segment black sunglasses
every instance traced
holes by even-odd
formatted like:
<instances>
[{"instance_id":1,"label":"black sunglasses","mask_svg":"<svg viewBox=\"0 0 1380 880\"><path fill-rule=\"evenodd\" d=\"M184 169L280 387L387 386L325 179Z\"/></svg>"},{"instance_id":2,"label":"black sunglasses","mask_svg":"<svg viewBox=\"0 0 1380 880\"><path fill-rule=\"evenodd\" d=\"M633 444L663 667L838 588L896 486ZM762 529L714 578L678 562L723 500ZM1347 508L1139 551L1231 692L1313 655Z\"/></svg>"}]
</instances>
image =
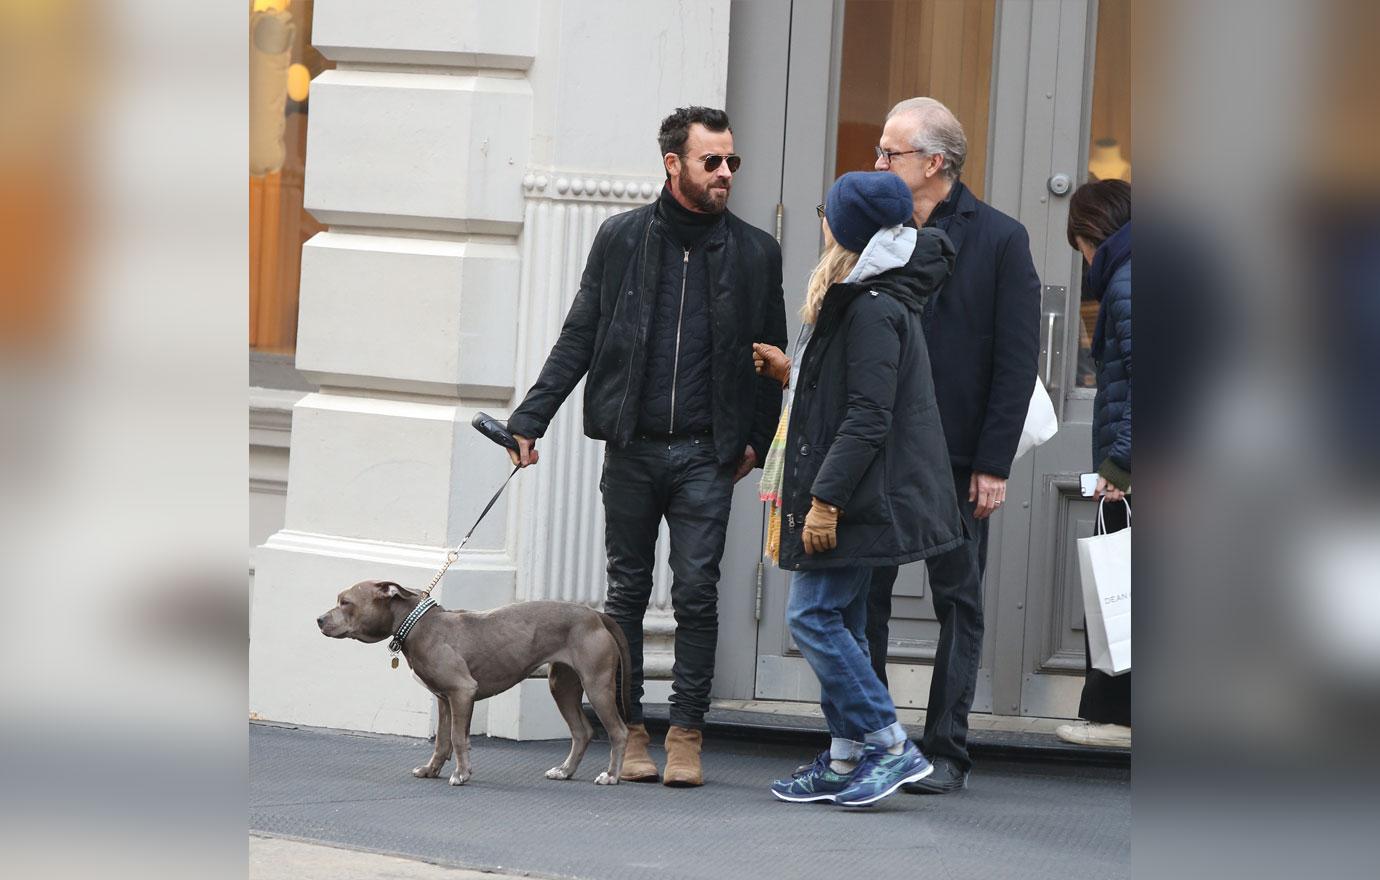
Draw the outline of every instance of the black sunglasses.
<instances>
[{"instance_id":1,"label":"black sunglasses","mask_svg":"<svg viewBox=\"0 0 1380 880\"><path fill-rule=\"evenodd\" d=\"M736 173L741 165L742 157L736 154L721 155L715 154L710 154L698 159L703 163L706 171L712 172L716 171L723 162L727 161L728 166L730 173Z\"/></svg>"},{"instance_id":2,"label":"black sunglasses","mask_svg":"<svg viewBox=\"0 0 1380 880\"><path fill-rule=\"evenodd\" d=\"M825 208L824 204L819 204L816 209L818 217L822 219L826 217Z\"/></svg>"}]
</instances>

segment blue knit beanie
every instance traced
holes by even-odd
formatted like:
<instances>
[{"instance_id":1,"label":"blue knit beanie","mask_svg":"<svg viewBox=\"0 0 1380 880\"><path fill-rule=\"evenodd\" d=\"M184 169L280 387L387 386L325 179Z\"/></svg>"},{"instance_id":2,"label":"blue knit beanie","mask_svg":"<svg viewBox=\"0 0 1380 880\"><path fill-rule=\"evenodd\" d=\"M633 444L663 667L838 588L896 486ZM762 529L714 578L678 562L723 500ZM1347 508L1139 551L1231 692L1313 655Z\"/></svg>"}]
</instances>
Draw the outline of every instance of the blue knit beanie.
<instances>
[{"instance_id":1,"label":"blue knit beanie","mask_svg":"<svg viewBox=\"0 0 1380 880\"><path fill-rule=\"evenodd\" d=\"M860 254L874 235L881 229L902 224L914 214L913 197L908 187L900 177L889 171L876 172L849 172L840 177L829 190L825 206L826 219L834 239L847 250Z\"/></svg>"}]
</instances>

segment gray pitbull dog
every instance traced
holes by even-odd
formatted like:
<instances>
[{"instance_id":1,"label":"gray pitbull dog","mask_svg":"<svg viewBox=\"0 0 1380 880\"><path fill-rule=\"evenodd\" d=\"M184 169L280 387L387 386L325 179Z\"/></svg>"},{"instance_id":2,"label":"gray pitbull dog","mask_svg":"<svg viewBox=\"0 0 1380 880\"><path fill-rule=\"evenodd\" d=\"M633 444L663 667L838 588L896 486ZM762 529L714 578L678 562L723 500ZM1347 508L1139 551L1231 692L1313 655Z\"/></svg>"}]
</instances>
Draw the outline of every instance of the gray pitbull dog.
<instances>
[{"instance_id":1,"label":"gray pitbull dog","mask_svg":"<svg viewBox=\"0 0 1380 880\"><path fill-rule=\"evenodd\" d=\"M411 771L418 778L437 777L453 751L457 763L448 783L461 786L471 778L469 731L474 702L508 690L543 664L550 664L549 687L560 712L572 732L571 750L563 763L545 772L546 778L556 780L572 778L592 738L592 728L581 707L581 696L584 691L611 740L610 765L594 781L601 785L618 784L626 747L630 657L625 635L610 616L571 602L534 601L512 604L484 612L448 611L436 606L419 618L403 642L401 652L418 678L437 697L438 721L434 752L427 763ZM339 594L337 605L316 619L325 636L377 643L393 636L424 596L388 581L362 581Z\"/></svg>"}]
</instances>

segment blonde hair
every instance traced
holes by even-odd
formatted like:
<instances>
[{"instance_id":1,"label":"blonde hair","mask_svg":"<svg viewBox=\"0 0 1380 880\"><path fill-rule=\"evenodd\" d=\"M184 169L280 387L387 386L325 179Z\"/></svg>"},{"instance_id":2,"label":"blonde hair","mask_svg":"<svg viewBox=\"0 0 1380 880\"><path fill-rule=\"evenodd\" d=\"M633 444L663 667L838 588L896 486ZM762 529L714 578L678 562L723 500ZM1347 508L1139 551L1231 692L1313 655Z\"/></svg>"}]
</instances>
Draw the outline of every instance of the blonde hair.
<instances>
[{"instance_id":1,"label":"blonde hair","mask_svg":"<svg viewBox=\"0 0 1380 880\"><path fill-rule=\"evenodd\" d=\"M830 237L828 244L810 278L807 287L806 297L799 314L805 323L812 324L816 322L825 294L832 285L845 279L855 266L859 258L859 254L848 250Z\"/></svg>"}]
</instances>

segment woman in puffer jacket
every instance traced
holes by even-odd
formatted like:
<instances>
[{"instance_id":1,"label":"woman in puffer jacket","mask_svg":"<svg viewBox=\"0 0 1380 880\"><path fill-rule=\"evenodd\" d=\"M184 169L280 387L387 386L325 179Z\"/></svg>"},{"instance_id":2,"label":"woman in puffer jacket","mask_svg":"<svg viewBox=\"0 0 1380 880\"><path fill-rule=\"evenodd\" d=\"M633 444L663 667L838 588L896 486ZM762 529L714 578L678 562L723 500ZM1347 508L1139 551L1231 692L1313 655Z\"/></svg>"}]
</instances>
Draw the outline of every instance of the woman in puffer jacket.
<instances>
[{"instance_id":1,"label":"woman in puffer jacket","mask_svg":"<svg viewBox=\"0 0 1380 880\"><path fill-rule=\"evenodd\" d=\"M1089 182L1078 189L1071 198L1067 232L1069 243L1082 254L1088 266L1084 290L1100 303L1091 352L1096 365L1097 390L1094 403L1092 439L1093 465L1099 476L1094 496L1102 504L1108 534L1129 525L1131 482L1132 361L1131 333L1132 235L1130 184L1119 180ZM1079 712L1080 722L1056 729L1057 736L1072 743L1108 747L1129 747L1131 742L1131 672L1111 677L1088 664Z\"/></svg>"},{"instance_id":2,"label":"woman in puffer jacket","mask_svg":"<svg viewBox=\"0 0 1380 880\"><path fill-rule=\"evenodd\" d=\"M783 568L793 570L787 616L792 636L821 683L821 705L832 736L830 749L771 787L778 799L794 802L826 801L848 806L868 806L933 770L898 722L892 700L870 664L864 628L872 566L900 564L944 552L962 542L963 534L920 318L928 298L936 293L953 268L954 248L942 231L902 226L914 213L908 186L891 172L855 172L844 175L831 188L822 211L826 249L810 280L802 313L804 324L793 361L771 346L755 346L760 368L784 383L789 392L776 437L765 462L761 495L772 504L770 550Z\"/></svg>"}]
</instances>

